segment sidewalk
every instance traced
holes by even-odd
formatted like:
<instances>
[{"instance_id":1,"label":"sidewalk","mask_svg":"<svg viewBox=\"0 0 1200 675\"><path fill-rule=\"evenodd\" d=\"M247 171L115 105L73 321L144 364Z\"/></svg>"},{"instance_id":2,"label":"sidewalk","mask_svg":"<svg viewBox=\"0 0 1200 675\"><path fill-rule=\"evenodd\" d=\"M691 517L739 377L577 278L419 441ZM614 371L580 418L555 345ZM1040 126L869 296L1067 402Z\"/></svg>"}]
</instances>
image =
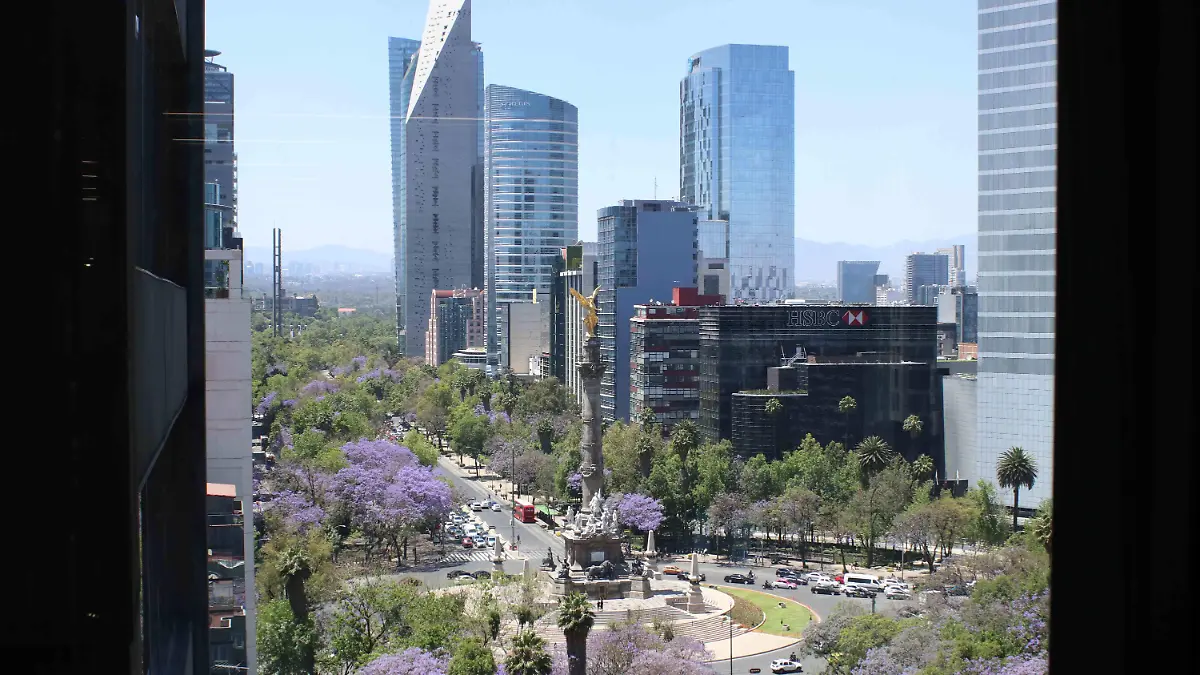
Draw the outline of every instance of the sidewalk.
<instances>
[{"instance_id":1,"label":"sidewalk","mask_svg":"<svg viewBox=\"0 0 1200 675\"><path fill-rule=\"evenodd\" d=\"M751 656L780 649L799 643L800 639L771 635L766 633L751 631L734 637L732 641L733 659ZM730 656L730 639L704 643L704 647L712 657L712 661L728 660Z\"/></svg>"}]
</instances>

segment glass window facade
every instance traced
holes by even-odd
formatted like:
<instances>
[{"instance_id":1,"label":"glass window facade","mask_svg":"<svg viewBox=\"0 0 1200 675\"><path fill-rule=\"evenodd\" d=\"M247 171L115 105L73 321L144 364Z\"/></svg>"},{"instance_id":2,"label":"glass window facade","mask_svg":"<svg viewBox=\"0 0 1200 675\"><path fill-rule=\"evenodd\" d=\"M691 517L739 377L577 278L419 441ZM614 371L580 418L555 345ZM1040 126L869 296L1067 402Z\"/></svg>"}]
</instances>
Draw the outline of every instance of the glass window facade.
<instances>
[{"instance_id":1,"label":"glass window facade","mask_svg":"<svg viewBox=\"0 0 1200 675\"><path fill-rule=\"evenodd\" d=\"M563 248L578 241L578 108L562 100L534 92L492 84L485 91L485 124L484 177L487 263L486 282L489 310L489 344L496 344L498 338L497 303L532 302L535 289L540 296L551 292L556 261L561 259Z\"/></svg>"},{"instance_id":2,"label":"glass window facade","mask_svg":"<svg viewBox=\"0 0 1200 675\"><path fill-rule=\"evenodd\" d=\"M878 273L880 261L838 261L837 277L838 297L840 301L848 303L857 303L874 304L876 292L875 278Z\"/></svg>"},{"instance_id":3,"label":"glass window facade","mask_svg":"<svg viewBox=\"0 0 1200 675\"><path fill-rule=\"evenodd\" d=\"M1012 3L995 0L979 0L978 112L979 116L979 212L977 458L964 463L964 479L995 481L995 463L1000 453L1018 445L1034 456L1041 474L1029 496L1031 505L1050 495L1052 465L1056 227L1055 223L1057 2Z\"/></svg>"},{"instance_id":4,"label":"glass window facade","mask_svg":"<svg viewBox=\"0 0 1200 675\"><path fill-rule=\"evenodd\" d=\"M794 73L788 67L788 47L749 45L722 45L691 56L688 73L680 83L680 201L701 207L702 219L729 221L729 271L731 300L771 300L791 297L794 292L794 157Z\"/></svg>"}]
</instances>

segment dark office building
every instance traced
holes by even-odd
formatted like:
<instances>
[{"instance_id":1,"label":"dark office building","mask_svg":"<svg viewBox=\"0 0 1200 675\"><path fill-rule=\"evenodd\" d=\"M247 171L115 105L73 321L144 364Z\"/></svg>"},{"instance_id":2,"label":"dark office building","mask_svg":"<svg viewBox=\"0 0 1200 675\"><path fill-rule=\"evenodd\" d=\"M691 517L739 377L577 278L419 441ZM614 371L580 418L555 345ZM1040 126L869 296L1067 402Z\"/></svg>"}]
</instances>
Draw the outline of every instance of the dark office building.
<instances>
[{"instance_id":1,"label":"dark office building","mask_svg":"<svg viewBox=\"0 0 1200 675\"><path fill-rule=\"evenodd\" d=\"M978 291L975 286L957 287L952 290L955 302L958 334L957 339L958 343L978 343Z\"/></svg>"},{"instance_id":2,"label":"dark office building","mask_svg":"<svg viewBox=\"0 0 1200 675\"><path fill-rule=\"evenodd\" d=\"M909 304L928 304L919 301L920 289L924 286L945 286L949 284L950 257L945 254L912 253L906 257L905 280L906 299Z\"/></svg>"},{"instance_id":3,"label":"dark office building","mask_svg":"<svg viewBox=\"0 0 1200 675\"><path fill-rule=\"evenodd\" d=\"M22 100L21 156L11 159L22 167L7 188L38 205L41 219L54 225L49 240L39 230L40 244L53 246L54 272L45 278L50 311L41 316L26 348L45 354L28 401L51 402L42 413L64 422L37 442L51 449L45 480L16 480L8 503L36 511L37 543L10 548L10 563L25 558L10 577L5 642L29 651L5 654L5 672L95 672L196 674L209 672L206 582L204 256L203 196L204 2L145 0L135 3L52 1L30 5L45 14L20 21L29 43L39 45L39 56L21 69L40 89ZM21 667L24 656L36 659L34 667Z\"/></svg>"},{"instance_id":4,"label":"dark office building","mask_svg":"<svg viewBox=\"0 0 1200 675\"><path fill-rule=\"evenodd\" d=\"M641 421L643 412L650 411L666 433L682 420L699 420L698 358L699 340L698 310L701 305L721 305L724 296L698 294L698 288L673 288L672 302L634 306L635 315L630 321L630 421Z\"/></svg>"},{"instance_id":5,"label":"dark office building","mask_svg":"<svg viewBox=\"0 0 1200 675\"><path fill-rule=\"evenodd\" d=\"M845 303L856 303L875 304L876 283L878 275L879 261L839 261L837 272L838 299Z\"/></svg>"},{"instance_id":6,"label":"dark office building","mask_svg":"<svg viewBox=\"0 0 1200 675\"><path fill-rule=\"evenodd\" d=\"M768 391L738 392L731 396L732 441L735 453L746 458L761 453L773 460L796 448L804 435L810 433L824 444L834 440L853 444L870 435L879 436L910 462L923 453L931 456L940 474L944 474L944 448L941 377L936 363L892 362L836 358L835 362L824 362L813 356L815 362L770 369L784 376L780 384L768 382ZM903 422L911 414L922 419L923 431L915 438L903 431ZM848 416L839 412L838 405L844 396L852 396L858 405L856 411ZM773 398L780 401L783 410L773 416L766 414L766 402Z\"/></svg>"},{"instance_id":7,"label":"dark office building","mask_svg":"<svg viewBox=\"0 0 1200 675\"><path fill-rule=\"evenodd\" d=\"M826 360L836 357L856 357L882 362L901 362L934 363L937 357L937 308L922 306L854 307L787 304L763 306L736 305L700 308L699 312L700 334L700 428L707 439L732 439L732 397L735 392L766 389L768 368L781 366L781 359L789 359L800 353Z\"/></svg>"},{"instance_id":8,"label":"dark office building","mask_svg":"<svg viewBox=\"0 0 1200 675\"><path fill-rule=\"evenodd\" d=\"M236 486L210 483L207 486L207 531L208 553L207 562L210 672L221 673L248 669L247 641L246 626L245 602L246 596L244 517L242 502L236 498Z\"/></svg>"}]
</instances>

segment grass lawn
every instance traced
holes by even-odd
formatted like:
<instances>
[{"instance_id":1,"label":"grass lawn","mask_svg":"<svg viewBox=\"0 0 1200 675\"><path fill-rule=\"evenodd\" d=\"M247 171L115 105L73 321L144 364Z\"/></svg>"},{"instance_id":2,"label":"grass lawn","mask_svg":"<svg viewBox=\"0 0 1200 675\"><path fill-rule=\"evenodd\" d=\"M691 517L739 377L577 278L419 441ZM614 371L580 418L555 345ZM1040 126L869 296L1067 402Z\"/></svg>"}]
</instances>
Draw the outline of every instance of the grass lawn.
<instances>
[{"instance_id":1,"label":"grass lawn","mask_svg":"<svg viewBox=\"0 0 1200 675\"><path fill-rule=\"evenodd\" d=\"M746 589L726 587L722 586L719 590L736 598L750 602L762 610L766 618L762 626L757 629L767 634L798 638L813 617L806 608L795 602L776 596ZM783 624L787 624L791 630L783 630ZM784 608L779 607L780 602L784 602Z\"/></svg>"}]
</instances>

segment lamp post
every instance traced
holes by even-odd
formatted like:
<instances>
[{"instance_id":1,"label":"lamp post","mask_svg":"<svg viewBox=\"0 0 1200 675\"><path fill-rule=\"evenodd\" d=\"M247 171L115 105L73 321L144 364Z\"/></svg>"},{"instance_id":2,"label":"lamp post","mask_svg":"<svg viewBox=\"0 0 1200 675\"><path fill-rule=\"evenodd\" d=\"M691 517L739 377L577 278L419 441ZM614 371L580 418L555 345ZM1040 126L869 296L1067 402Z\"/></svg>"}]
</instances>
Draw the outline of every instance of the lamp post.
<instances>
[{"instance_id":1,"label":"lamp post","mask_svg":"<svg viewBox=\"0 0 1200 675\"><path fill-rule=\"evenodd\" d=\"M729 615L725 615L725 618L729 625L729 640L730 644L729 649L729 657L730 675L734 675L733 654L733 646L732 642L733 638L733 620Z\"/></svg>"},{"instance_id":2,"label":"lamp post","mask_svg":"<svg viewBox=\"0 0 1200 675\"><path fill-rule=\"evenodd\" d=\"M516 453L514 448L512 454L510 480L510 495L512 502L512 506L510 510L510 526L511 532L510 541L510 545L514 545L516 541L515 526L516 493L515 474L515 461Z\"/></svg>"}]
</instances>

